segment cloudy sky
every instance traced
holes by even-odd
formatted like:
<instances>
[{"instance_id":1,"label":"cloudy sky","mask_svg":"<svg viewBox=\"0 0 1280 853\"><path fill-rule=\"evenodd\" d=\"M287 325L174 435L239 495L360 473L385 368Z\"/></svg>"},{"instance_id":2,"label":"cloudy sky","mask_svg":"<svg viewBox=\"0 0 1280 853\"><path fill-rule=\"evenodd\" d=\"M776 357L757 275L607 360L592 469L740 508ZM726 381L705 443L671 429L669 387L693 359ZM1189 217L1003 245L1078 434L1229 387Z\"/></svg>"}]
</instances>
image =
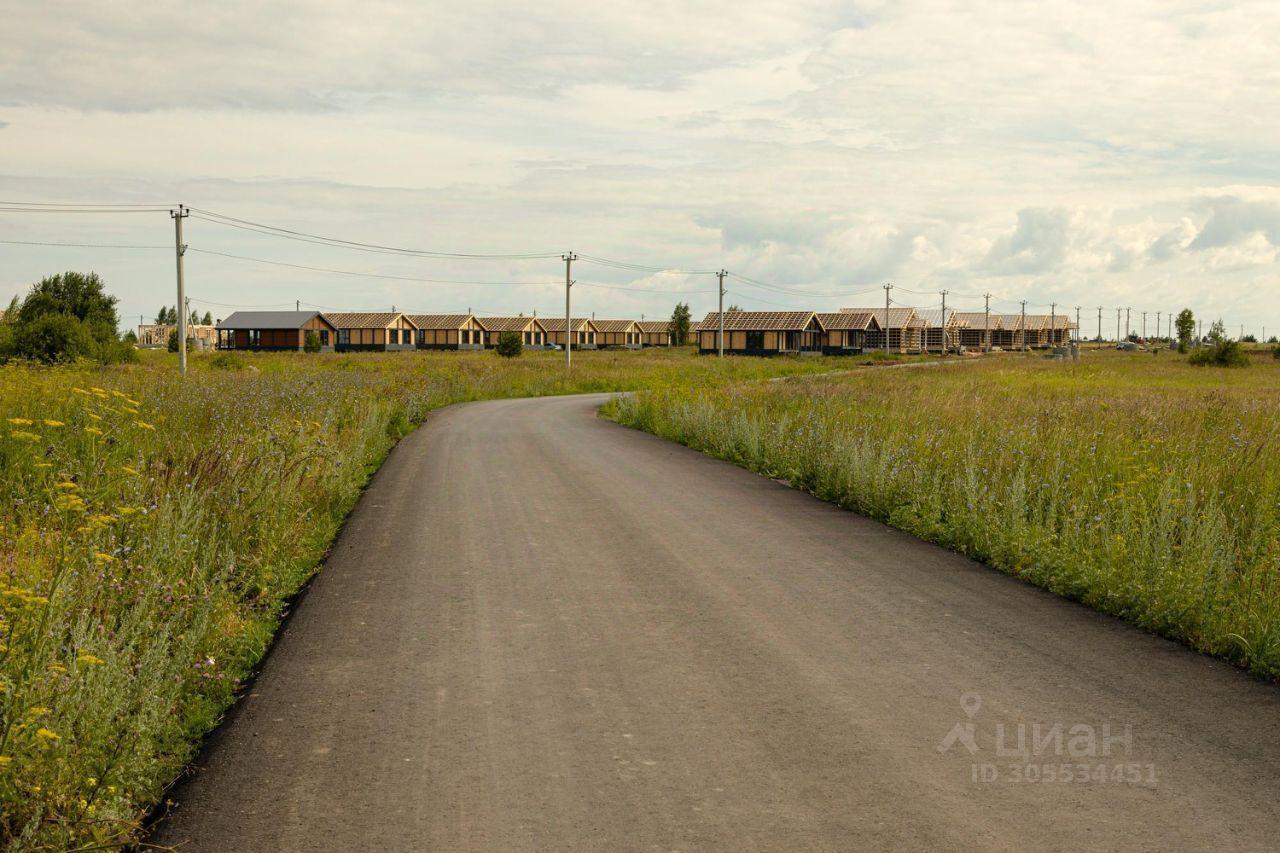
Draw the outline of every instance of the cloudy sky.
<instances>
[{"instance_id":1,"label":"cloudy sky","mask_svg":"<svg viewBox=\"0 0 1280 853\"><path fill-rule=\"evenodd\" d=\"M185 204L255 222L380 245L480 254L557 254L567 250L661 269L727 269L772 287L732 279L728 300L749 308L877 305L889 280L899 304L934 305L943 287L956 307L980 309L985 291L999 310L1084 305L1084 330L1092 334L1100 305L1113 332L1115 306L1154 313L1184 306L1255 333L1280 329L1280 3L1268 2L749 2L586 4L578 2L221 2L217 4L0 0L0 200ZM558 258L453 260L362 252L281 239L192 217L187 224L188 294L219 317L236 305L308 304L336 308L561 312L564 269ZM22 292L32 280L59 269L96 269L120 297L122 314L150 314L173 297L173 250L14 245L0 242L0 297ZM697 314L715 306L715 277L630 270L579 261L574 304L602 316L667 316L675 299L688 298ZM172 245L172 224L166 214L0 214L0 241ZM388 276L375 278L265 264L260 260Z\"/></svg>"}]
</instances>

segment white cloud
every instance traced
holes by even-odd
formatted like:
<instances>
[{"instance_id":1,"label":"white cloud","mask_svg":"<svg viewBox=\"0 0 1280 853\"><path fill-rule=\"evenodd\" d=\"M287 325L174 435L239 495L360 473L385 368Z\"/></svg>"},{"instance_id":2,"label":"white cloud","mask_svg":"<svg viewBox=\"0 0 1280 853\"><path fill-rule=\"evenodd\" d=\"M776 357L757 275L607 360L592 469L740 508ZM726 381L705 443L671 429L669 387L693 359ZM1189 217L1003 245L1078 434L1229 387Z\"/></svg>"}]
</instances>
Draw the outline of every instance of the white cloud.
<instances>
[{"instance_id":1,"label":"white cloud","mask_svg":"<svg viewBox=\"0 0 1280 853\"><path fill-rule=\"evenodd\" d=\"M1280 241L1280 8L1273 3L1142 0L1105 7L1083 2L713 2L589 8L563 0L531 5L489 0L454 6L400 2L228 2L194 10L190 4L0 0L0 194L33 200L178 201L306 230L384 243L475 251L575 250L656 265L719 268L814 291L856 291L891 279L905 288L1048 302L1187 304L1229 317L1280 319L1280 298L1273 284ZM196 255L188 260L193 293L230 304L312 298L317 303L555 311L560 295L555 284L448 286L359 279ZM421 277L554 282L564 273L557 262L465 264L357 254L280 241L193 221L187 230L193 246L305 264ZM171 297L171 256L4 246L0 288L15 291L52 268L92 264L143 311ZM0 215L10 239L152 243L168 239L170 222ZM580 287L574 298L602 313L667 311L680 291L714 290L714 280L648 276L583 264L583 281L664 289L658 294ZM806 301L734 284L741 304ZM715 294L691 293L696 311L712 306Z\"/></svg>"}]
</instances>

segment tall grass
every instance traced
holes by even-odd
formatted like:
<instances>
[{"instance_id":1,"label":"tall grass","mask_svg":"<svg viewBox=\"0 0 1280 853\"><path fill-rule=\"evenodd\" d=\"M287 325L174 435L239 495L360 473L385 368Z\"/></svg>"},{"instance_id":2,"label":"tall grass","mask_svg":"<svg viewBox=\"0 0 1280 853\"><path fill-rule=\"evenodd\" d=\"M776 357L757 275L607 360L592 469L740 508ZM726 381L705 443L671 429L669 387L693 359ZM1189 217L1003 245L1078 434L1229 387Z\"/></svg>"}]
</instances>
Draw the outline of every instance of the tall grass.
<instances>
[{"instance_id":1,"label":"tall grass","mask_svg":"<svg viewBox=\"0 0 1280 853\"><path fill-rule=\"evenodd\" d=\"M1090 355L1079 365L1013 356L934 369L881 371L733 387L698 393L675 389L645 393L612 405L617 420L708 452L975 558L1019 577L1232 661L1266 678L1280 678L1280 366L1258 363L1251 371L1204 371L1174 357L1110 353Z\"/></svg>"},{"instance_id":2,"label":"tall grass","mask_svg":"<svg viewBox=\"0 0 1280 853\"><path fill-rule=\"evenodd\" d=\"M194 356L188 378L175 376L172 355L150 355L141 366L0 369L0 749L0 843L12 849L59 849L123 845L135 837L138 819L182 768L270 641L285 602L311 575L367 479L396 440L438 406L472 399L621 389L716 386L731 381L830 369L829 360L708 359L677 352L612 353L578 353L568 374L555 354L530 354L510 361L485 353Z\"/></svg>"}]
</instances>

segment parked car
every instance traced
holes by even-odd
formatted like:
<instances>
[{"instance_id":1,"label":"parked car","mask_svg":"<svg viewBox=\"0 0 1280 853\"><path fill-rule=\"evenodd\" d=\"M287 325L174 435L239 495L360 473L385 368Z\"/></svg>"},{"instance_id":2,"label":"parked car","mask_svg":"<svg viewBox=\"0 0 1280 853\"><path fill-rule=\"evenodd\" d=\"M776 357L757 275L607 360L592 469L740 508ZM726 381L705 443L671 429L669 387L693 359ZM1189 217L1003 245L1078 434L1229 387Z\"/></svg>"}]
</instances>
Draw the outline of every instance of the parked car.
<instances>
[{"instance_id":1,"label":"parked car","mask_svg":"<svg viewBox=\"0 0 1280 853\"><path fill-rule=\"evenodd\" d=\"M1139 349L1138 344L1132 341L1121 341L1116 346L1116 350L1127 351L1135 351Z\"/></svg>"}]
</instances>

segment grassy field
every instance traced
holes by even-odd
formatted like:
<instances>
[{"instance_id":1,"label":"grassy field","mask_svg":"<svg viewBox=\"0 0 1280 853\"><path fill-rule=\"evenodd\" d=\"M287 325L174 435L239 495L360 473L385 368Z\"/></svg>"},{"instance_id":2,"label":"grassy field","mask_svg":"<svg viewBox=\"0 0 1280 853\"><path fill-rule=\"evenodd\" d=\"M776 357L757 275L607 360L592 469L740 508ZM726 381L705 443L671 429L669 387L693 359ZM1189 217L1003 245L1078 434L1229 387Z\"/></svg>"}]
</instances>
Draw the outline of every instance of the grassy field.
<instances>
[{"instance_id":1,"label":"grassy field","mask_svg":"<svg viewBox=\"0 0 1280 853\"><path fill-rule=\"evenodd\" d=\"M1266 355L1247 369L1195 368L1175 354L1095 352L1075 364L1012 354L927 369L870 370L848 375L736 386L705 393L665 388L611 405L615 419L726 459L980 560L1009 573L1236 663L1267 679L1280 678L1280 361Z\"/></svg>"},{"instance_id":2,"label":"grassy field","mask_svg":"<svg viewBox=\"0 0 1280 853\"><path fill-rule=\"evenodd\" d=\"M393 444L437 406L473 399L611 390L673 387L711 389L730 382L832 368L830 359L703 359L685 351L576 353L572 373L566 373L559 353L531 353L509 362L489 353L410 353L343 355L194 356L188 378L176 376L173 355L150 353L137 366L46 368L0 366L0 826L0 843L16 850L115 846L134 838L138 820L182 768L268 645L286 602L311 576L361 489Z\"/></svg>"}]
</instances>

